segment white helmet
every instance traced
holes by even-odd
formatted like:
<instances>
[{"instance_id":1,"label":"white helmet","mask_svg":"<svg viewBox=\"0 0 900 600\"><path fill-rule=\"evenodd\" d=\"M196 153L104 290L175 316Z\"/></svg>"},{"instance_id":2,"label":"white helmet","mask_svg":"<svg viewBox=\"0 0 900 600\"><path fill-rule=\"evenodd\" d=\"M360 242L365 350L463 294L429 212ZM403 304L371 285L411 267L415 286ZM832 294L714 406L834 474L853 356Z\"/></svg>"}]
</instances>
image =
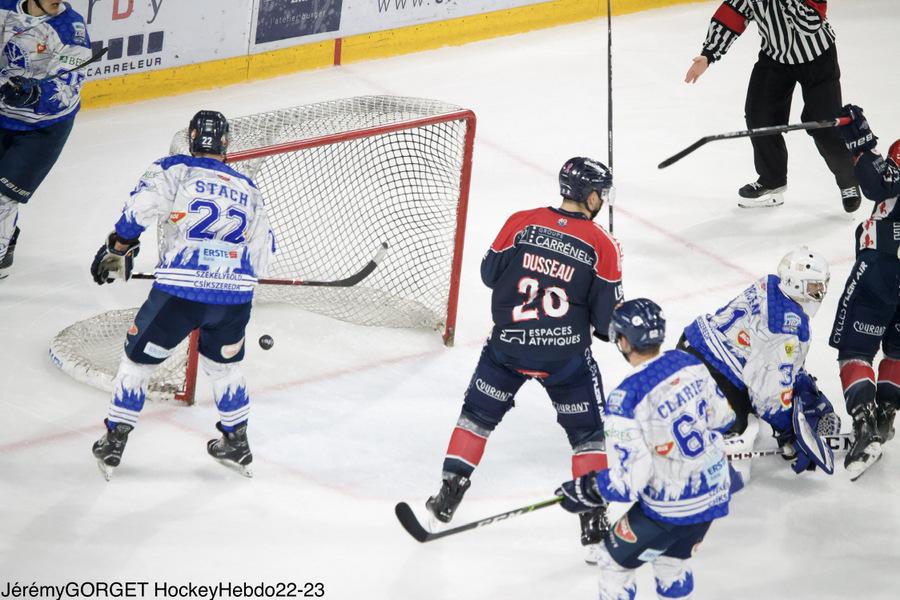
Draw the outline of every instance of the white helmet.
<instances>
[{"instance_id":1,"label":"white helmet","mask_svg":"<svg viewBox=\"0 0 900 600\"><path fill-rule=\"evenodd\" d=\"M830 276L830 271L827 261L819 254L811 250L804 245L791 251L782 258L779 264L777 272L780 279L779 288L786 295L801 304L808 316L812 317L825 296Z\"/></svg>"}]
</instances>

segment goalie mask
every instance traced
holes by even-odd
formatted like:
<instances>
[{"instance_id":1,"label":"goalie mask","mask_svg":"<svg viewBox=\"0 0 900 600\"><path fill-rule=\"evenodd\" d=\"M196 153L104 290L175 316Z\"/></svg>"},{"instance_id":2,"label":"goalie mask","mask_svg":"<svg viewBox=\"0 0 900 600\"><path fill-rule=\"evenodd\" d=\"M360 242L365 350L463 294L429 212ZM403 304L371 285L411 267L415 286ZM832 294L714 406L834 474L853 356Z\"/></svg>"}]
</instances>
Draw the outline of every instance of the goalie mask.
<instances>
[{"instance_id":1,"label":"goalie mask","mask_svg":"<svg viewBox=\"0 0 900 600\"><path fill-rule=\"evenodd\" d=\"M819 254L803 246L790 252L784 256L779 264L777 272L780 280L779 289L787 296L799 303L810 318L814 315L825 296L830 276L830 271L827 261Z\"/></svg>"},{"instance_id":2,"label":"goalie mask","mask_svg":"<svg viewBox=\"0 0 900 600\"><path fill-rule=\"evenodd\" d=\"M229 125L226 117L217 111L201 110L194 115L189 126L189 145L192 155L200 154L225 155L228 144Z\"/></svg>"},{"instance_id":3,"label":"goalie mask","mask_svg":"<svg viewBox=\"0 0 900 600\"><path fill-rule=\"evenodd\" d=\"M586 205L591 192L597 192L601 200L601 206L591 213L592 220L599 211L603 203L613 204L615 193L611 171L602 163L586 157L574 157L565 162L559 173L560 194L563 198L581 203Z\"/></svg>"}]
</instances>

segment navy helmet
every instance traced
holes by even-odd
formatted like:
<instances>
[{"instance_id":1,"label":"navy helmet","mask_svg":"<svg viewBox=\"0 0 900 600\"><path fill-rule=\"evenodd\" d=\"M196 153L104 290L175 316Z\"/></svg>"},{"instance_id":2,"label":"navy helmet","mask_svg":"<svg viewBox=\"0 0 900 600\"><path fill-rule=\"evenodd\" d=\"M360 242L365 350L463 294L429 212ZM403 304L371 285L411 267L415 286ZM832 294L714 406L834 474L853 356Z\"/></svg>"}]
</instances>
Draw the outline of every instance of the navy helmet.
<instances>
[{"instance_id":1,"label":"navy helmet","mask_svg":"<svg viewBox=\"0 0 900 600\"><path fill-rule=\"evenodd\" d=\"M613 184L612 172L602 163L586 157L574 157L565 162L559 173L560 194L565 198L585 204L592 191L596 191L603 200L609 200Z\"/></svg>"},{"instance_id":2,"label":"navy helmet","mask_svg":"<svg viewBox=\"0 0 900 600\"><path fill-rule=\"evenodd\" d=\"M229 124L224 115L216 111L202 110L195 114L190 123L188 133L191 154L204 153L218 155L225 155L228 143Z\"/></svg>"},{"instance_id":3,"label":"navy helmet","mask_svg":"<svg viewBox=\"0 0 900 600\"><path fill-rule=\"evenodd\" d=\"M623 302L614 309L609 328L609 338L614 344L619 337L624 337L635 350L643 351L655 346L661 345L665 336L665 318L661 307L651 300L644 298L638 298Z\"/></svg>"}]
</instances>

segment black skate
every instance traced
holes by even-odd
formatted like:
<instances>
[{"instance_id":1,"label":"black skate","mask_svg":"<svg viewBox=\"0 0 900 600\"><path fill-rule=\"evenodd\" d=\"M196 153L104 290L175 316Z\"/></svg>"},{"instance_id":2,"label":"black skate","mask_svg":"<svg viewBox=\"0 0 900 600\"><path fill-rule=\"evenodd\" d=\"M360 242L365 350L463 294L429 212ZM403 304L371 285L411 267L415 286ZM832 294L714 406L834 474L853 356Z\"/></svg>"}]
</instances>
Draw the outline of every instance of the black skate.
<instances>
[{"instance_id":1,"label":"black skate","mask_svg":"<svg viewBox=\"0 0 900 600\"><path fill-rule=\"evenodd\" d=\"M849 473L852 481L857 479L881 457L882 451L881 443L882 439L878 431L875 407L874 403L860 405L853 413L853 431L854 437L853 442L845 458L844 464Z\"/></svg>"},{"instance_id":2,"label":"black skate","mask_svg":"<svg viewBox=\"0 0 900 600\"><path fill-rule=\"evenodd\" d=\"M108 420L104 420L107 430L105 434L97 441L93 444L92 451L101 472L108 482L111 478L115 468L119 466L129 433L133 430L133 426L122 423L117 423L113 429L108 429Z\"/></svg>"},{"instance_id":3,"label":"black skate","mask_svg":"<svg viewBox=\"0 0 900 600\"><path fill-rule=\"evenodd\" d=\"M745 185L739 189L738 193L741 199L738 203L739 206L745 208L770 207L779 206L783 204L783 193L786 189L786 185L774 188L767 188L757 181Z\"/></svg>"},{"instance_id":4,"label":"black skate","mask_svg":"<svg viewBox=\"0 0 900 600\"><path fill-rule=\"evenodd\" d=\"M852 187L842 188L841 191L842 202L845 212L850 213L854 212L860 207L861 201L861 192L859 186L850 186Z\"/></svg>"},{"instance_id":5,"label":"black skate","mask_svg":"<svg viewBox=\"0 0 900 600\"><path fill-rule=\"evenodd\" d=\"M9 269L12 265L14 261L14 255L16 246L20 231L18 227L16 227L4 255L0 260L0 279L6 278L9 274Z\"/></svg>"},{"instance_id":6,"label":"black skate","mask_svg":"<svg viewBox=\"0 0 900 600\"><path fill-rule=\"evenodd\" d=\"M610 530L610 526L605 507L601 507L587 512L579 513L581 525L581 544L586 547L585 562L592 565L597 564L601 543Z\"/></svg>"},{"instance_id":7,"label":"black skate","mask_svg":"<svg viewBox=\"0 0 900 600\"><path fill-rule=\"evenodd\" d=\"M429 498L426 503L426 508L433 517L442 523L449 523L462 500L464 495L471 485L471 481L466 477L459 475L452 475L442 481L441 489L436 495Z\"/></svg>"},{"instance_id":8,"label":"black skate","mask_svg":"<svg viewBox=\"0 0 900 600\"><path fill-rule=\"evenodd\" d=\"M876 422L879 435L882 439L882 443L889 441L895 436L894 421L897 409L891 404L887 404L881 405L879 404L876 409Z\"/></svg>"},{"instance_id":9,"label":"black skate","mask_svg":"<svg viewBox=\"0 0 900 600\"><path fill-rule=\"evenodd\" d=\"M208 453L222 464L234 469L247 477L252 477L252 455L246 433L247 427L246 422L230 432L224 430L220 422L217 422L216 427L222 434L221 438L210 440L207 445Z\"/></svg>"}]
</instances>

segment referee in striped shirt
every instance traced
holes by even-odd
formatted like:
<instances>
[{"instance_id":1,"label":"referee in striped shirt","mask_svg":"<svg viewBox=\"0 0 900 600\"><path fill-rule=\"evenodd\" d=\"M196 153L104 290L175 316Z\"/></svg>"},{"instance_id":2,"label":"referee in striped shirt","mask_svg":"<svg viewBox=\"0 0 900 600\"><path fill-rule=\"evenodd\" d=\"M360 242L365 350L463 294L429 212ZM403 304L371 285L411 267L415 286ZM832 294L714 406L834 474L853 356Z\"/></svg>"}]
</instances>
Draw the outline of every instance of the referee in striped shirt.
<instances>
[{"instance_id":1,"label":"referee in striped shirt","mask_svg":"<svg viewBox=\"0 0 900 600\"><path fill-rule=\"evenodd\" d=\"M826 0L724 0L712 18L701 55L695 58L685 78L686 83L695 83L713 61L720 60L751 20L755 22L761 37L761 50L751 75L745 103L745 117L748 128L788 124L794 86L800 85L804 102L801 118L805 121L832 119L839 115L842 104L839 68L833 31L826 18L827 4ZM781 134L751 138L755 165L759 179L740 188L741 207L779 206L787 183L787 149ZM850 156L835 129L827 128L809 132L839 186L845 211L853 212L860 206L861 197Z\"/></svg>"}]
</instances>

